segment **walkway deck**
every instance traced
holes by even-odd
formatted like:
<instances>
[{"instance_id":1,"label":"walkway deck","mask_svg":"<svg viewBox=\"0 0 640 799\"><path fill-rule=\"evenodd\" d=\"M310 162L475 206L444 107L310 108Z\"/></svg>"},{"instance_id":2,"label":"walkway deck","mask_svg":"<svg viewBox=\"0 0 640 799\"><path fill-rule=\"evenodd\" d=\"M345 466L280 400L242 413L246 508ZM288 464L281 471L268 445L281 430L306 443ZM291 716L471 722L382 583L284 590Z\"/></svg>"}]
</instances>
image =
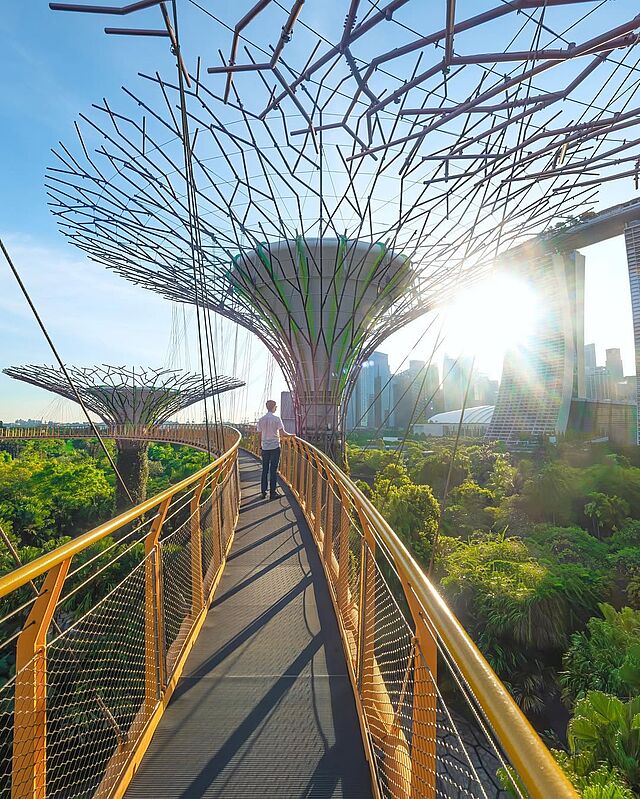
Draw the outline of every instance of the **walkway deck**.
<instances>
[{"instance_id":1,"label":"walkway deck","mask_svg":"<svg viewBox=\"0 0 640 799\"><path fill-rule=\"evenodd\" d=\"M241 453L242 504L234 544L213 604L172 699L138 771L127 792L126 799L189 799L223 797L278 799L371 799L371 788L353 699L337 625L322 570L307 524L288 491L280 500L262 501L259 494L259 466L251 456Z\"/></svg>"}]
</instances>

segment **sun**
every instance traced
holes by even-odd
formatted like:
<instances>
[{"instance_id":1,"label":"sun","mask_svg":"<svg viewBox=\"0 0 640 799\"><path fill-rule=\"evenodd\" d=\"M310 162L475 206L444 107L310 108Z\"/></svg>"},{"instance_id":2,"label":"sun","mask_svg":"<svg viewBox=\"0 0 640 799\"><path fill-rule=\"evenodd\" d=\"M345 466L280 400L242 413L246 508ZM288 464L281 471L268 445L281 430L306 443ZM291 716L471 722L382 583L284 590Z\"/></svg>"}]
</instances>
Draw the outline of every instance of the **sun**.
<instances>
[{"instance_id":1,"label":"sun","mask_svg":"<svg viewBox=\"0 0 640 799\"><path fill-rule=\"evenodd\" d=\"M498 275L481 281L460 293L445 312L443 324L444 346L451 355L474 355L479 367L495 371L495 366L501 363L506 351L525 345L534 333L540 307L540 301L535 292L525 280L503 275Z\"/></svg>"}]
</instances>

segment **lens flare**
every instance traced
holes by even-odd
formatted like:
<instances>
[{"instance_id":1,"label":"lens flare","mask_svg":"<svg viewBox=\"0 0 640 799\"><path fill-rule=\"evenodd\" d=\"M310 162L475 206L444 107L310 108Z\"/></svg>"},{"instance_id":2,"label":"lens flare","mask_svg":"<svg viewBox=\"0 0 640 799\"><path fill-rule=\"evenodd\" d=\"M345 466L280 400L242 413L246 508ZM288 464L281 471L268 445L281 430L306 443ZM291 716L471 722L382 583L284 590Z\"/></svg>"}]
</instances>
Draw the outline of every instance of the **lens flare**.
<instances>
[{"instance_id":1,"label":"lens flare","mask_svg":"<svg viewBox=\"0 0 640 799\"><path fill-rule=\"evenodd\" d=\"M475 355L479 361L487 363L501 360L507 350L525 345L534 332L538 316L539 302L535 292L524 280L505 276L497 276L478 283L472 287L461 292L447 311L444 324L445 346L450 353Z\"/></svg>"}]
</instances>

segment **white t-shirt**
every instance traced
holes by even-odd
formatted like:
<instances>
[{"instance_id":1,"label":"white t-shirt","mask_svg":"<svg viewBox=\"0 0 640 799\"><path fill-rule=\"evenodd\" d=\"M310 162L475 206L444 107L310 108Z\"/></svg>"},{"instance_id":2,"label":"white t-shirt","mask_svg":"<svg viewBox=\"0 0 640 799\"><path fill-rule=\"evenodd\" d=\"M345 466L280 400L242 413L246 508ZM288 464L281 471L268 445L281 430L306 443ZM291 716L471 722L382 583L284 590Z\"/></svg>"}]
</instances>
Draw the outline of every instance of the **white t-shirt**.
<instances>
[{"instance_id":1,"label":"white t-shirt","mask_svg":"<svg viewBox=\"0 0 640 799\"><path fill-rule=\"evenodd\" d=\"M267 412L264 416L259 419L257 423L257 429L261 434L261 445L263 450L272 450L280 447L279 431L284 431L284 426L279 416L271 412Z\"/></svg>"}]
</instances>

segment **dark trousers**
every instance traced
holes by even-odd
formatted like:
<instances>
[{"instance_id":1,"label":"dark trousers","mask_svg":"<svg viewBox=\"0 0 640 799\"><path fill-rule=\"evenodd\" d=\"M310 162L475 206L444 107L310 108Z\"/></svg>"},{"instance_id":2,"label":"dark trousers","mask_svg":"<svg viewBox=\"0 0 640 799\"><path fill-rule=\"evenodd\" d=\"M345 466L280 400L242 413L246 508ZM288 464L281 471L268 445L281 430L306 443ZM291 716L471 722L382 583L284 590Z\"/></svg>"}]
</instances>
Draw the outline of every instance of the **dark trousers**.
<instances>
[{"instance_id":1,"label":"dark trousers","mask_svg":"<svg viewBox=\"0 0 640 799\"><path fill-rule=\"evenodd\" d=\"M267 484L269 481L270 493L271 495L275 494L277 477L277 472L280 456L280 447L270 450L266 450L262 449L262 465L261 488L262 493L265 494L267 490Z\"/></svg>"}]
</instances>

